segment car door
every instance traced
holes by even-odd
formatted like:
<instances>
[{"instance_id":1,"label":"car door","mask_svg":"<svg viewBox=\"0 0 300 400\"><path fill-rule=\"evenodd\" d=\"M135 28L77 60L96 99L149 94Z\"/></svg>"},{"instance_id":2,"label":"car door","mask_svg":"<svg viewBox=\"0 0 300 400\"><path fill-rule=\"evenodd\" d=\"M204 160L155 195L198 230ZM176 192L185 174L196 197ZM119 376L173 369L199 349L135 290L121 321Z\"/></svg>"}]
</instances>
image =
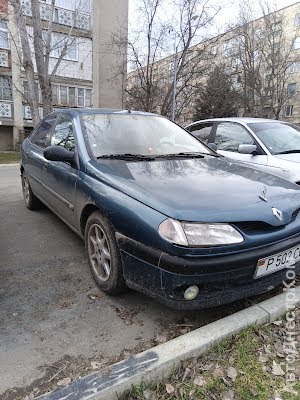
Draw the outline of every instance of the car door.
<instances>
[{"instance_id":1,"label":"car door","mask_svg":"<svg viewBox=\"0 0 300 400\"><path fill-rule=\"evenodd\" d=\"M215 132L214 138L214 142L217 146L218 153L230 158L241 161L259 168L265 170L267 169L267 155L263 151L259 145L248 130L240 124L233 122L222 122L217 125ZM257 145L258 153L250 154L243 154L238 151L239 146L244 144L248 144Z\"/></svg>"},{"instance_id":2,"label":"car door","mask_svg":"<svg viewBox=\"0 0 300 400\"><path fill-rule=\"evenodd\" d=\"M75 162L71 165L70 163L58 161L52 161L46 160L46 166L43 171L43 182L46 188L46 202L60 217L70 225L75 226L75 193L78 174L77 163ZM75 130L71 115L66 113L60 114L54 127L51 138L50 145L61 146L71 151L76 151L75 138Z\"/></svg>"},{"instance_id":3,"label":"car door","mask_svg":"<svg viewBox=\"0 0 300 400\"><path fill-rule=\"evenodd\" d=\"M212 122L202 122L200 123L194 124L188 128L189 132L198 139L199 139L202 141L206 144L208 144L209 141L208 140L212 131L212 130L214 123Z\"/></svg>"},{"instance_id":4,"label":"car door","mask_svg":"<svg viewBox=\"0 0 300 400\"><path fill-rule=\"evenodd\" d=\"M57 118L57 114L52 114L41 121L37 128L33 132L26 144L23 148L23 164L24 168L29 180L30 185L34 194L35 194L43 199L44 189L43 191L42 180L43 168L45 168L46 161L43 155L44 149L50 145L51 135L53 127Z\"/></svg>"}]
</instances>

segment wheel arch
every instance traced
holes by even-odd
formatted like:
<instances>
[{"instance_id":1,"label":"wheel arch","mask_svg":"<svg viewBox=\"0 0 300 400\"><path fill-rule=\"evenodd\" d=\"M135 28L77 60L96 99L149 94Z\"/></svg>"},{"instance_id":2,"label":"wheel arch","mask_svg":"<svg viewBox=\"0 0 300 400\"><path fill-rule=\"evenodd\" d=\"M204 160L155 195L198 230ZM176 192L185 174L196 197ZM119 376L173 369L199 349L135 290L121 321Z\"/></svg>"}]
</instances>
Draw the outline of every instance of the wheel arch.
<instances>
[{"instance_id":1,"label":"wheel arch","mask_svg":"<svg viewBox=\"0 0 300 400\"><path fill-rule=\"evenodd\" d=\"M103 214L103 212L97 205L93 204L86 204L81 213L80 220L80 230L83 235L84 235L85 231L85 227L88 219L91 214L96 211L98 211Z\"/></svg>"}]
</instances>

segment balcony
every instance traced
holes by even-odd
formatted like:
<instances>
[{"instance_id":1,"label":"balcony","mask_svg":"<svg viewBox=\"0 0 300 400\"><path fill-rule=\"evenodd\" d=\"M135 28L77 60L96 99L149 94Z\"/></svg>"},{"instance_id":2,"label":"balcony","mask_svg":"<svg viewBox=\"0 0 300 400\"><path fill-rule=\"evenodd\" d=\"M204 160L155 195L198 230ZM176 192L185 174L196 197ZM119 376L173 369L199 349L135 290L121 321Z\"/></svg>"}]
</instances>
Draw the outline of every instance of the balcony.
<instances>
[{"instance_id":1,"label":"balcony","mask_svg":"<svg viewBox=\"0 0 300 400\"><path fill-rule=\"evenodd\" d=\"M23 116L24 120L28 121L32 121L32 117L30 107L29 105L23 105ZM40 118L43 118L43 108L41 107L39 107L39 112Z\"/></svg>"},{"instance_id":2,"label":"balcony","mask_svg":"<svg viewBox=\"0 0 300 400\"><path fill-rule=\"evenodd\" d=\"M70 10L58 7L55 6L53 16L53 22L57 23L62 25L69 26L84 30L91 30L91 15L83 12L75 11ZM40 11L41 19L49 21L51 12L51 6L44 3L40 3ZM32 17L31 8L31 4L30 0L22 0L22 4L23 12L26 16Z\"/></svg>"},{"instance_id":3,"label":"balcony","mask_svg":"<svg viewBox=\"0 0 300 400\"><path fill-rule=\"evenodd\" d=\"M8 51L4 50L0 50L0 67L9 67L9 60Z\"/></svg>"},{"instance_id":4,"label":"balcony","mask_svg":"<svg viewBox=\"0 0 300 400\"><path fill-rule=\"evenodd\" d=\"M12 102L4 101L0 101L0 117L7 118L13 118L13 107Z\"/></svg>"}]
</instances>

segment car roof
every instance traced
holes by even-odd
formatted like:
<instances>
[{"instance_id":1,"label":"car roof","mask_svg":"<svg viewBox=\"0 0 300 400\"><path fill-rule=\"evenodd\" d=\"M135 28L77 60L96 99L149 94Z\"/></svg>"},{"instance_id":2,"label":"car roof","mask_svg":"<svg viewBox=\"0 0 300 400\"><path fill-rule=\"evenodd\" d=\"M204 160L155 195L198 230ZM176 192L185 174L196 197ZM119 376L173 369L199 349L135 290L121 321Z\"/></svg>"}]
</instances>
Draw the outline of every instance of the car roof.
<instances>
[{"instance_id":1,"label":"car roof","mask_svg":"<svg viewBox=\"0 0 300 400\"><path fill-rule=\"evenodd\" d=\"M56 109L53 113L62 113L83 114L121 114L134 115L157 116L159 115L147 112L139 111L124 109L101 108L100 108L63 108L59 109Z\"/></svg>"},{"instance_id":2,"label":"car roof","mask_svg":"<svg viewBox=\"0 0 300 400\"><path fill-rule=\"evenodd\" d=\"M255 123L264 122L284 122L278 120L261 118L249 117L226 117L224 118L216 118L201 120L196 121L188 125L189 126L191 126L200 122L217 122L221 121L230 122L237 122L243 124Z\"/></svg>"}]
</instances>

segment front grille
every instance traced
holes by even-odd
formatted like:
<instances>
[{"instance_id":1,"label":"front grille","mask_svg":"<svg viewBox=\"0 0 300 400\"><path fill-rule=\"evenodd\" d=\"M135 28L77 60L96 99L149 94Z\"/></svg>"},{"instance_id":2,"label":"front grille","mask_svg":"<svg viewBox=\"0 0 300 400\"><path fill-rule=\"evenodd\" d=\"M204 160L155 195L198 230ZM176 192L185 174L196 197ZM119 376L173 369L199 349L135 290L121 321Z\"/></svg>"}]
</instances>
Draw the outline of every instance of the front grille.
<instances>
[{"instance_id":1,"label":"front grille","mask_svg":"<svg viewBox=\"0 0 300 400\"><path fill-rule=\"evenodd\" d=\"M259 232L263 232L265 233L270 232L275 232L280 230L284 228L284 226L275 226L259 221L248 221L244 222L239 222L234 224L236 227L243 231L247 233L255 232L255 233Z\"/></svg>"},{"instance_id":2,"label":"front grille","mask_svg":"<svg viewBox=\"0 0 300 400\"><path fill-rule=\"evenodd\" d=\"M292 221L296 219L300 210L300 209L295 210L292 214L291 219L291 221Z\"/></svg>"}]
</instances>

